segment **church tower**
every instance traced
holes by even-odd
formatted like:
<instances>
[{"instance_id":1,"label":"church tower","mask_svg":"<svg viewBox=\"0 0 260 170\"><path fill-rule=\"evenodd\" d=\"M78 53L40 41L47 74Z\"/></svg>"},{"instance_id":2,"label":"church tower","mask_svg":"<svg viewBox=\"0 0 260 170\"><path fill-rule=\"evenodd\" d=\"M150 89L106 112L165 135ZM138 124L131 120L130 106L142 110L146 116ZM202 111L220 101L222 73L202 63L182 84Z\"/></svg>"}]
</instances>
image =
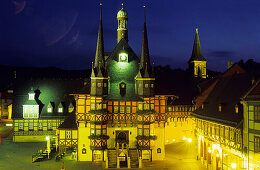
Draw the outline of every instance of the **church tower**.
<instances>
[{"instance_id":1,"label":"church tower","mask_svg":"<svg viewBox=\"0 0 260 170\"><path fill-rule=\"evenodd\" d=\"M102 4L100 4L100 19L98 35L95 60L94 66L92 63L91 83L91 93L90 91L91 96L100 96L107 95L108 89L107 85L108 81L106 66L104 55L104 46L103 35L102 16Z\"/></svg>"},{"instance_id":2,"label":"church tower","mask_svg":"<svg viewBox=\"0 0 260 170\"><path fill-rule=\"evenodd\" d=\"M193 73L194 77L206 78L207 77L206 68L206 63L207 61L202 55L200 43L198 32L198 28L196 28L196 32L195 37L193 48L192 55L189 61L189 68Z\"/></svg>"},{"instance_id":3,"label":"church tower","mask_svg":"<svg viewBox=\"0 0 260 170\"><path fill-rule=\"evenodd\" d=\"M154 83L155 79L151 69L149 51L148 45L147 30L146 26L145 9L145 5L144 8L144 18L143 37L142 42L141 59L139 68L139 72L136 78L136 80L137 92L139 96L148 97L153 96L154 94Z\"/></svg>"},{"instance_id":4,"label":"church tower","mask_svg":"<svg viewBox=\"0 0 260 170\"><path fill-rule=\"evenodd\" d=\"M117 43L119 43L122 38L125 38L126 41L128 41L128 33L127 26L128 18L128 14L123 8L123 2L122 4L122 8L117 14L118 25L117 34Z\"/></svg>"}]
</instances>

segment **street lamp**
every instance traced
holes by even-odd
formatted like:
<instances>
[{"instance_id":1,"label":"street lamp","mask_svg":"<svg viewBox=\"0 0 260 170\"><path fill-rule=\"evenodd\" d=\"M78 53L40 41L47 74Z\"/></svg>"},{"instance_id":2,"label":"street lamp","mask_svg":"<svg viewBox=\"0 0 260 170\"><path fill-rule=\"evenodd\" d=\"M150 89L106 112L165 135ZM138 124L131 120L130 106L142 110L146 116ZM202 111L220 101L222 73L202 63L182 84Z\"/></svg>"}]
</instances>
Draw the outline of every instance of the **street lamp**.
<instances>
[{"instance_id":1,"label":"street lamp","mask_svg":"<svg viewBox=\"0 0 260 170\"><path fill-rule=\"evenodd\" d=\"M232 169L236 169L237 166L236 163L231 163L231 165Z\"/></svg>"},{"instance_id":2,"label":"street lamp","mask_svg":"<svg viewBox=\"0 0 260 170\"><path fill-rule=\"evenodd\" d=\"M48 158L49 160L50 148L50 137L48 136L46 136L47 144L47 148Z\"/></svg>"},{"instance_id":3,"label":"street lamp","mask_svg":"<svg viewBox=\"0 0 260 170\"><path fill-rule=\"evenodd\" d=\"M187 141L190 143L192 142L192 139L190 138L189 137Z\"/></svg>"}]
</instances>

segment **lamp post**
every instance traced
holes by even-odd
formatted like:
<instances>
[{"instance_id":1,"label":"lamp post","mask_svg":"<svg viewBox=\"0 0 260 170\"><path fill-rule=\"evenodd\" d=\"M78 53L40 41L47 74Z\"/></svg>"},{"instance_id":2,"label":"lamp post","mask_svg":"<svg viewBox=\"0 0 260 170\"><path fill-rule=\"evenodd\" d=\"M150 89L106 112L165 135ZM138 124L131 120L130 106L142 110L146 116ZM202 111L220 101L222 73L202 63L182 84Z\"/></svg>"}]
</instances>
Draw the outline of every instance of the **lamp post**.
<instances>
[{"instance_id":1,"label":"lamp post","mask_svg":"<svg viewBox=\"0 0 260 170\"><path fill-rule=\"evenodd\" d=\"M47 148L48 158L49 160L50 148L50 137L48 136L46 136L47 144Z\"/></svg>"}]
</instances>

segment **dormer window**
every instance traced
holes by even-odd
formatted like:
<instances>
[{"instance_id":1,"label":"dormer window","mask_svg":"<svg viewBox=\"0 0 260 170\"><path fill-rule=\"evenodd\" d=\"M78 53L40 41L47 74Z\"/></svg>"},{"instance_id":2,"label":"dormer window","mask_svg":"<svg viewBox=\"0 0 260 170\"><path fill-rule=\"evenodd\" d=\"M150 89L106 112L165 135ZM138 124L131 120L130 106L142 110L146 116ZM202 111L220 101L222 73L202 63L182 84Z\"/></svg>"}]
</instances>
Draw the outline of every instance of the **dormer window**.
<instances>
[{"instance_id":1,"label":"dormer window","mask_svg":"<svg viewBox=\"0 0 260 170\"><path fill-rule=\"evenodd\" d=\"M63 113L63 106L61 102L58 106L58 113Z\"/></svg>"},{"instance_id":2,"label":"dormer window","mask_svg":"<svg viewBox=\"0 0 260 170\"><path fill-rule=\"evenodd\" d=\"M218 109L219 113L220 112L222 111L222 107L221 104L219 104Z\"/></svg>"},{"instance_id":3,"label":"dormer window","mask_svg":"<svg viewBox=\"0 0 260 170\"><path fill-rule=\"evenodd\" d=\"M74 111L74 107L71 102L68 109L69 113L70 113Z\"/></svg>"},{"instance_id":4,"label":"dormer window","mask_svg":"<svg viewBox=\"0 0 260 170\"><path fill-rule=\"evenodd\" d=\"M34 93L33 89L32 87L29 93L28 92L29 98L29 100L35 100L35 91Z\"/></svg>"},{"instance_id":5,"label":"dormer window","mask_svg":"<svg viewBox=\"0 0 260 170\"><path fill-rule=\"evenodd\" d=\"M52 108L48 108L47 111L48 113L52 113Z\"/></svg>"},{"instance_id":6,"label":"dormer window","mask_svg":"<svg viewBox=\"0 0 260 170\"><path fill-rule=\"evenodd\" d=\"M63 108L58 108L58 112L61 113L63 112Z\"/></svg>"},{"instance_id":7,"label":"dormer window","mask_svg":"<svg viewBox=\"0 0 260 170\"><path fill-rule=\"evenodd\" d=\"M53 112L54 104L53 102L49 102L47 106L47 111L48 113L52 113Z\"/></svg>"}]
</instances>

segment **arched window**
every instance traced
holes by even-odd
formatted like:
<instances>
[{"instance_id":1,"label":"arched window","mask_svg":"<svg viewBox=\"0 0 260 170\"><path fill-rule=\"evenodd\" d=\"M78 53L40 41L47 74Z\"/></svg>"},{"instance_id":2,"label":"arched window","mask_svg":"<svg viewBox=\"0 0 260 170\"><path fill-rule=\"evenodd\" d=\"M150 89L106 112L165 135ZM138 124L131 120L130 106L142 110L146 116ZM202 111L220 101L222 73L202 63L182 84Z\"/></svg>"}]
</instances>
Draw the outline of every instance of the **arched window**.
<instances>
[{"instance_id":1,"label":"arched window","mask_svg":"<svg viewBox=\"0 0 260 170\"><path fill-rule=\"evenodd\" d=\"M126 85L123 81L121 84L120 82L120 95L123 96L126 94Z\"/></svg>"}]
</instances>

